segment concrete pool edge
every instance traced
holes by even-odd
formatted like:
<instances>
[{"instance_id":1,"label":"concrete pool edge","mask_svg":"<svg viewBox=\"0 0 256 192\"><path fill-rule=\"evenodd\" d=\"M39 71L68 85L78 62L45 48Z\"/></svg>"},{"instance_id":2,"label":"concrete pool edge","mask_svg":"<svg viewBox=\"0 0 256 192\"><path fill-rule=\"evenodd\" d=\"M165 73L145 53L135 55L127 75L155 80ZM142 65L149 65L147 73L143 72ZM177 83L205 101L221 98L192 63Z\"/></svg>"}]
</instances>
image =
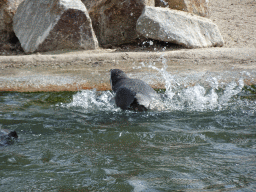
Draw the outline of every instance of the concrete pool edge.
<instances>
[{"instance_id":1,"label":"concrete pool edge","mask_svg":"<svg viewBox=\"0 0 256 192\"><path fill-rule=\"evenodd\" d=\"M110 90L109 75L109 70L113 68L119 68L124 70L129 74L136 78L143 77L153 88L164 88L163 82L156 78L150 78L160 72L146 66L153 65L160 69L166 63L168 72L173 74L185 75L206 72L213 72L220 73L226 71L233 71L237 73L244 71L256 71L256 49L250 48L208 48L206 49L185 49L172 51L156 52L116 52L113 50L79 51L56 54L49 53L29 55L11 56L0 56L0 91L14 91L25 92L48 91L75 91L85 89ZM255 78L245 80L245 84L255 84Z\"/></svg>"}]
</instances>

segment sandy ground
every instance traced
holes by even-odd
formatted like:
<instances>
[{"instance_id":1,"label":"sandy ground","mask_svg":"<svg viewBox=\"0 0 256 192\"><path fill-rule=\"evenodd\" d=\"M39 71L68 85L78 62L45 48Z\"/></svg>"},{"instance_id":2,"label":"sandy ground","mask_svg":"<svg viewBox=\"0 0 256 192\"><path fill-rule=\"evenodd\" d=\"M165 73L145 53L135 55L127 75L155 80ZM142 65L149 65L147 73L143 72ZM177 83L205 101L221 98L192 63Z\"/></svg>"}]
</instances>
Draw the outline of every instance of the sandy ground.
<instances>
[{"instance_id":1,"label":"sandy ground","mask_svg":"<svg viewBox=\"0 0 256 192\"><path fill-rule=\"evenodd\" d=\"M256 48L256 0L210 0L210 17L218 26L225 41L224 47L238 47L240 48L245 47Z\"/></svg>"},{"instance_id":2,"label":"sandy ground","mask_svg":"<svg viewBox=\"0 0 256 192\"><path fill-rule=\"evenodd\" d=\"M178 46L168 45L161 45L156 43L152 46L148 47L123 46L120 48L106 49L102 49L90 51L71 51L67 50L25 55L19 52L6 52L10 56L0 56L0 91L56 91L88 89L95 88L99 90L103 90L110 89L109 78L109 70L112 68L119 68L125 70L131 77L138 77L148 82L152 86L156 88L164 88L164 81L158 71L147 66L153 65L159 69L163 67L163 63L167 64L167 71L173 75L188 76L191 74L197 74L218 73L222 80L229 81L233 79L224 75L225 71L231 71L231 74L240 74L246 72L251 72L245 80L245 84L255 84L256 74L256 0L210 0L210 17L219 27L225 41L224 48L186 49ZM190 84L196 83L196 80L191 79ZM19 53L18 57L11 55Z\"/></svg>"}]
</instances>

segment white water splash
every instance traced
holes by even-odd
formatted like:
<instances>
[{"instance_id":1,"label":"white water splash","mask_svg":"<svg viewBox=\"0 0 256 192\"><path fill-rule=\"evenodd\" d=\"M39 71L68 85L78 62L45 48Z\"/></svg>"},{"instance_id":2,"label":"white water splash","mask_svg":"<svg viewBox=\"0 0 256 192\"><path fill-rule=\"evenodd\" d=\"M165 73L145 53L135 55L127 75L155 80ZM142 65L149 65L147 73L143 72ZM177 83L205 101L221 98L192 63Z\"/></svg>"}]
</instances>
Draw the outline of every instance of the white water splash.
<instances>
[{"instance_id":1,"label":"white water splash","mask_svg":"<svg viewBox=\"0 0 256 192\"><path fill-rule=\"evenodd\" d=\"M166 58L164 56L160 59L164 67L158 69L153 62L145 63L140 63L140 67L143 68L145 67L154 69L160 74L165 83L165 87L166 89L164 94L159 94L162 101L158 101L155 103L160 103L158 108L152 102L152 111L171 111L176 110L181 111L185 110L192 111L219 110L224 109L234 102L233 97L240 93L244 86L244 81L242 77L237 82L234 80L229 83L225 83L221 82L221 77L215 74L205 73L205 76L201 74L197 77L195 73L194 75L193 79L200 78L198 82L194 85L188 85L187 80L191 78L191 74L186 77L179 77L176 75L169 74L167 70L168 67ZM114 95L112 92L108 91L102 92L98 92L95 90L84 90L79 92L73 96L73 102L67 105L67 107L81 107L89 111L93 110L102 111L112 111L121 110L116 107L113 99Z\"/></svg>"},{"instance_id":2,"label":"white water splash","mask_svg":"<svg viewBox=\"0 0 256 192\"><path fill-rule=\"evenodd\" d=\"M168 83L166 87L167 88L165 93L161 95L161 103L161 107L155 107L151 110L162 111L171 111L176 110L180 111L187 110L191 111L218 110L224 109L227 106L234 96L241 92L243 87L243 81L241 78L238 83L232 82L226 85L224 91L219 91L218 83L217 81L208 89L200 85L193 86L184 88L185 87L173 87L170 83L170 81L165 81ZM112 92L108 91L102 92L98 92L94 89L95 90L84 90L79 92L73 96L73 101L65 106L68 107L80 107L89 112L94 111L122 111L116 107L113 99L114 95Z\"/></svg>"},{"instance_id":3,"label":"white water splash","mask_svg":"<svg viewBox=\"0 0 256 192\"><path fill-rule=\"evenodd\" d=\"M171 85L166 86L165 98L164 103L166 107L166 110L188 110L195 111L212 110L216 109L219 110L228 105L232 98L241 92L243 88L244 84L243 79L239 79L238 83L234 82L234 81L228 84L223 88L219 87L219 84L216 78L212 78L210 81L208 78L209 87L198 84L194 86L186 87L176 87L171 89Z\"/></svg>"},{"instance_id":4,"label":"white water splash","mask_svg":"<svg viewBox=\"0 0 256 192\"><path fill-rule=\"evenodd\" d=\"M219 99L219 103L223 105L226 104L227 104L231 97L235 96L236 95L241 92L243 87L244 87L244 83L243 79L239 79L238 84L236 82L232 82L226 86L223 96L222 94Z\"/></svg>"},{"instance_id":5,"label":"white water splash","mask_svg":"<svg viewBox=\"0 0 256 192\"><path fill-rule=\"evenodd\" d=\"M133 185L134 189L133 191L136 192L147 191L148 186L146 181L134 179L132 180L128 180L128 182L132 187ZM151 189L150 191L152 191Z\"/></svg>"},{"instance_id":6,"label":"white water splash","mask_svg":"<svg viewBox=\"0 0 256 192\"><path fill-rule=\"evenodd\" d=\"M117 110L116 106L115 108L113 97L115 96L109 91L101 92L97 92L96 89L92 89L94 90L83 90L79 92L73 96L73 101L65 106L68 107L81 107L87 111L89 112L94 111L108 111Z\"/></svg>"}]
</instances>

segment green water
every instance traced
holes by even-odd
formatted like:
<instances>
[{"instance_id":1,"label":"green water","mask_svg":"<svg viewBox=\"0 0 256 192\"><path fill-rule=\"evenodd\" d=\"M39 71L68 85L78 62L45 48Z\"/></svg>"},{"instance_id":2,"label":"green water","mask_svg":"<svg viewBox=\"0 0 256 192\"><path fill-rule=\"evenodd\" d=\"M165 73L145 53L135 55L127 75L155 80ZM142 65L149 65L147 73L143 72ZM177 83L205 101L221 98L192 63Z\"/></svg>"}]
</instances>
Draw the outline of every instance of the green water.
<instances>
[{"instance_id":1,"label":"green water","mask_svg":"<svg viewBox=\"0 0 256 192\"><path fill-rule=\"evenodd\" d=\"M239 191L256 191L256 100L253 86L238 89L238 85L231 87L227 86L222 89L211 89L200 86L181 88L166 95L164 102L164 109L141 112L122 111L114 106L110 99L114 96L111 92L98 92L91 90L76 92L46 93L22 93L4 92L0 93L0 126L5 129L16 130L19 136L18 140L11 145L0 147L0 191L148 191Z\"/></svg>"}]
</instances>

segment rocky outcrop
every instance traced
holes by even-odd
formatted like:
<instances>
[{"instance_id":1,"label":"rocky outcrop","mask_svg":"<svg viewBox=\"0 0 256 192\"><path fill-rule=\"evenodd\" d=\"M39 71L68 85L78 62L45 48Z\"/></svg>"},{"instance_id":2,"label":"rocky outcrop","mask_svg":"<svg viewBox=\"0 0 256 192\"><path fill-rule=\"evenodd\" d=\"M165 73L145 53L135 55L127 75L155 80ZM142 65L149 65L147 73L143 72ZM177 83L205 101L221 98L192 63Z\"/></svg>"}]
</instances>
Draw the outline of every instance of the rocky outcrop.
<instances>
[{"instance_id":1,"label":"rocky outcrop","mask_svg":"<svg viewBox=\"0 0 256 192\"><path fill-rule=\"evenodd\" d=\"M209 8L208 4L209 0L155 0L155 6L158 7L167 7L173 9L184 11L206 17L209 16Z\"/></svg>"},{"instance_id":2,"label":"rocky outcrop","mask_svg":"<svg viewBox=\"0 0 256 192\"><path fill-rule=\"evenodd\" d=\"M140 16L145 6L154 6L155 3L154 0L127 0L123 1L117 0L95 0L94 4L90 3L84 3L89 5L89 13L92 20L94 30L97 36L98 40L101 45L105 45L109 44L116 45L135 42L138 37L136 30L136 24L137 20Z\"/></svg>"},{"instance_id":3,"label":"rocky outcrop","mask_svg":"<svg viewBox=\"0 0 256 192\"><path fill-rule=\"evenodd\" d=\"M0 3L0 42L6 42L11 39L13 38L14 34L12 24L14 14L15 14L19 4L24 0L1 0Z\"/></svg>"},{"instance_id":4,"label":"rocky outcrop","mask_svg":"<svg viewBox=\"0 0 256 192\"><path fill-rule=\"evenodd\" d=\"M94 49L98 47L98 42L93 30L91 20L84 4L79 0L31 0L25 0L20 4L14 17L13 25L14 31L20 42L25 52L46 51L62 49Z\"/></svg>"},{"instance_id":5,"label":"rocky outcrop","mask_svg":"<svg viewBox=\"0 0 256 192\"><path fill-rule=\"evenodd\" d=\"M176 10L172 10L168 8L152 7L147 6L143 11L142 15L138 18L136 29L139 33L145 37L150 38L156 40L175 43L184 46L188 48L196 48L216 46L223 46L224 42L219 30L217 26L209 19L202 17L194 15L181 11Z\"/></svg>"}]
</instances>

